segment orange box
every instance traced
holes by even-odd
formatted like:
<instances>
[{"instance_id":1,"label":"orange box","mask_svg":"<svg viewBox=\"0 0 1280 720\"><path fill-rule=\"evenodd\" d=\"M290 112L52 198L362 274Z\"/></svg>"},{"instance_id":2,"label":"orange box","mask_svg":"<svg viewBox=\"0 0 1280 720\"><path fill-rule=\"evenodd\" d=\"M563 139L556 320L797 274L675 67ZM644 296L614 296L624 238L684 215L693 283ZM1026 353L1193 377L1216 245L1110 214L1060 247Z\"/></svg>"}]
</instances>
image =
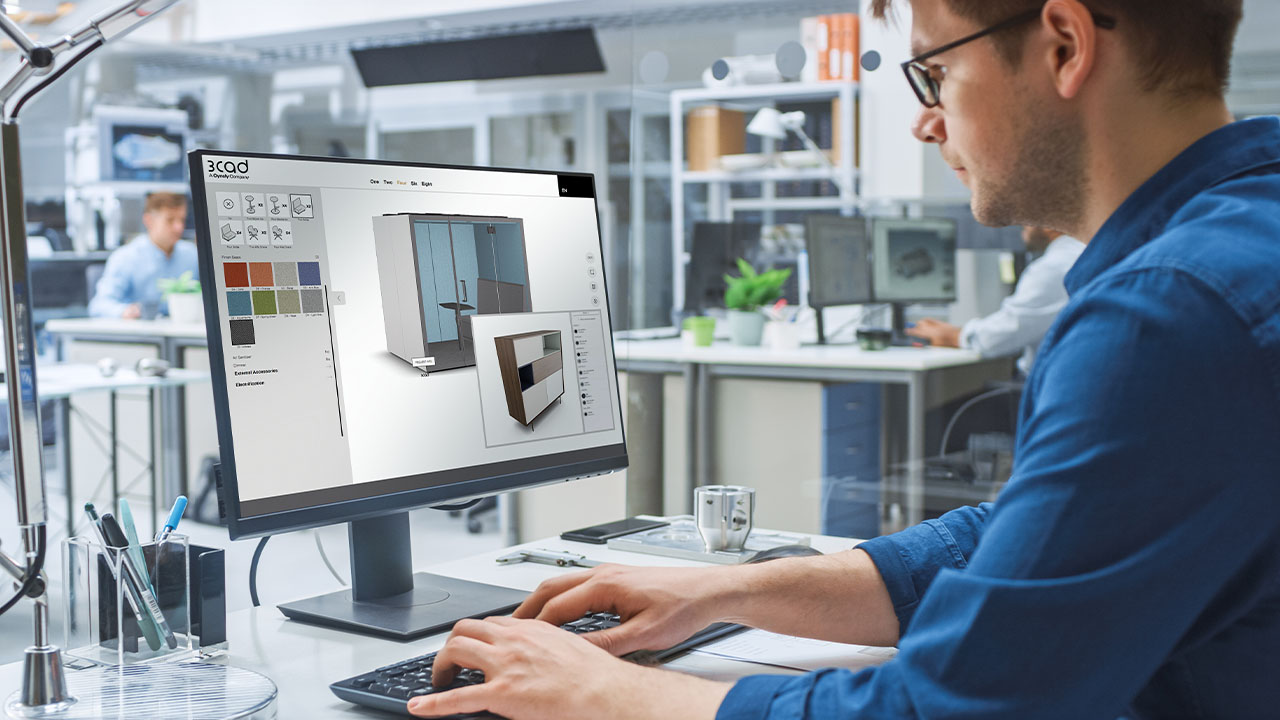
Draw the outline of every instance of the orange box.
<instances>
[{"instance_id":1,"label":"orange box","mask_svg":"<svg viewBox=\"0 0 1280 720\"><path fill-rule=\"evenodd\" d=\"M739 154L745 152L746 117L744 112L726 109L718 106L702 106L691 109L686 120L686 150L688 171L707 171L720 169L719 159L722 155Z\"/></svg>"}]
</instances>

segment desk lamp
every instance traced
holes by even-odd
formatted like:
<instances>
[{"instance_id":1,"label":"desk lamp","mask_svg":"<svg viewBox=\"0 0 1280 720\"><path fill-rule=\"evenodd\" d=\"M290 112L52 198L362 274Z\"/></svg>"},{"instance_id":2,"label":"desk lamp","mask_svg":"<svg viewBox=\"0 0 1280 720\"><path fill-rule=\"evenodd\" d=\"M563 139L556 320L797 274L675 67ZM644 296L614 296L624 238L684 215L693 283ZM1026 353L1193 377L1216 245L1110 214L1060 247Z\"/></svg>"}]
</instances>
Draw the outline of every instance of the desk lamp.
<instances>
[{"instance_id":1,"label":"desk lamp","mask_svg":"<svg viewBox=\"0 0 1280 720\"><path fill-rule=\"evenodd\" d=\"M59 649L49 642L47 599L41 573L47 554L46 524L47 520L31 309L23 192L19 152L18 115L24 104L99 47L123 36L168 7L178 0L128 0L94 17L85 26L47 45L34 42L5 12L0 1L0 32L15 44L22 57L15 72L0 85L0 312L4 328L11 455L14 463L18 523L22 534L24 563L1 563L8 571L17 565L25 566L17 595L0 605L0 613L26 595L35 598L34 644L25 650L22 691L5 708L15 716L41 716L68 707L76 701L67 692ZM75 48L75 52L59 64L56 58ZM45 79L28 86L37 76Z\"/></svg>"},{"instance_id":2,"label":"desk lamp","mask_svg":"<svg viewBox=\"0 0 1280 720\"><path fill-rule=\"evenodd\" d=\"M806 148L819 158L832 173L831 181L839 188L843 189L835 166L827 155L803 129L807 114L802 111L783 113L772 107L764 107L759 110L748 124L746 130L751 134L779 141L785 140L789 131L795 133L802 141Z\"/></svg>"}]
</instances>

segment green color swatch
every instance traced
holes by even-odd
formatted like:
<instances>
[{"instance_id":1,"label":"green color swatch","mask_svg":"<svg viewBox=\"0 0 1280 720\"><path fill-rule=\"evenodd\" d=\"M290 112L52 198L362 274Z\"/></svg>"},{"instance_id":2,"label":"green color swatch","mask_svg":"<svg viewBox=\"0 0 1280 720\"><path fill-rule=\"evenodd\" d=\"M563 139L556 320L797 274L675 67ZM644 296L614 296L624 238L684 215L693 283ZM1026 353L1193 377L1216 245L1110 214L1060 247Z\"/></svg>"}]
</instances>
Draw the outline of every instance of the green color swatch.
<instances>
[{"instance_id":1,"label":"green color swatch","mask_svg":"<svg viewBox=\"0 0 1280 720\"><path fill-rule=\"evenodd\" d=\"M273 315L277 314L276 294L274 290L254 290L252 293L253 306L255 315Z\"/></svg>"}]
</instances>

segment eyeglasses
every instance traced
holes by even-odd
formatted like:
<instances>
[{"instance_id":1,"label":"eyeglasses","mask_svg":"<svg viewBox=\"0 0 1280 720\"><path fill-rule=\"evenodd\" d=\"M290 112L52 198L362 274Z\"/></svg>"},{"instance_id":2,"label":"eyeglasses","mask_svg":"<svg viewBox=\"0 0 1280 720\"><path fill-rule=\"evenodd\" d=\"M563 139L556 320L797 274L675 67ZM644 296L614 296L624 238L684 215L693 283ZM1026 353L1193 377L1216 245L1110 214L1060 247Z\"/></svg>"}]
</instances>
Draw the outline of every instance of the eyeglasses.
<instances>
[{"instance_id":1,"label":"eyeglasses","mask_svg":"<svg viewBox=\"0 0 1280 720\"><path fill-rule=\"evenodd\" d=\"M1040 17L1043 8L1037 8L1017 15L970 35L927 52L904 62L901 66L912 89L923 106L927 108L936 107L940 102L940 84L944 76L944 69L936 65L926 65L924 61L986 36L1029 22ZM1111 30L1116 27L1116 18L1091 11L1092 20L1100 29Z\"/></svg>"}]
</instances>

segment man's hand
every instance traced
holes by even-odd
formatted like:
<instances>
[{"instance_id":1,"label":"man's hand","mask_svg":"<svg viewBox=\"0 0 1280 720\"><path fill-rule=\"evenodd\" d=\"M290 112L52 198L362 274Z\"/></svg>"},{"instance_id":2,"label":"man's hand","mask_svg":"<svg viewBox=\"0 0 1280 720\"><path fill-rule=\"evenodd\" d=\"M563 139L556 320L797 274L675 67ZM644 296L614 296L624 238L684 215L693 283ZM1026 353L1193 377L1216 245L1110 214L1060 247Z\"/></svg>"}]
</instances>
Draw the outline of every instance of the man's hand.
<instances>
[{"instance_id":1,"label":"man's hand","mask_svg":"<svg viewBox=\"0 0 1280 720\"><path fill-rule=\"evenodd\" d=\"M515 618L535 618L555 626L574 620L591 611L617 613L623 621L619 627L585 634L589 641L615 655L622 655L637 650L663 649L679 643L713 622L724 619L718 615L727 609L729 599L745 591L745 583L732 581L732 568L644 568L619 565L603 565L592 570L561 576L544 582L512 613Z\"/></svg>"},{"instance_id":2,"label":"man's hand","mask_svg":"<svg viewBox=\"0 0 1280 720\"><path fill-rule=\"evenodd\" d=\"M914 327L905 330L907 335L927 339L932 346L960 348L960 334L961 328L932 318L924 318L916 323Z\"/></svg>"},{"instance_id":3,"label":"man's hand","mask_svg":"<svg viewBox=\"0 0 1280 720\"><path fill-rule=\"evenodd\" d=\"M487 711L515 720L575 720L667 718L675 716L711 720L731 686L638 666L617 659L583 638L543 622L494 616L485 620L461 620L433 664L433 683L439 688L451 682L460 666L483 671L485 683L414 698L409 704L410 713L424 717Z\"/></svg>"},{"instance_id":4,"label":"man's hand","mask_svg":"<svg viewBox=\"0 0 1280 720\"><path fill-rule=\"evenodd\" d=\"M122 319L137 319L141 317L141 305L136 302L125 307L121 315Z\"/></svg>"}]
</instances>

